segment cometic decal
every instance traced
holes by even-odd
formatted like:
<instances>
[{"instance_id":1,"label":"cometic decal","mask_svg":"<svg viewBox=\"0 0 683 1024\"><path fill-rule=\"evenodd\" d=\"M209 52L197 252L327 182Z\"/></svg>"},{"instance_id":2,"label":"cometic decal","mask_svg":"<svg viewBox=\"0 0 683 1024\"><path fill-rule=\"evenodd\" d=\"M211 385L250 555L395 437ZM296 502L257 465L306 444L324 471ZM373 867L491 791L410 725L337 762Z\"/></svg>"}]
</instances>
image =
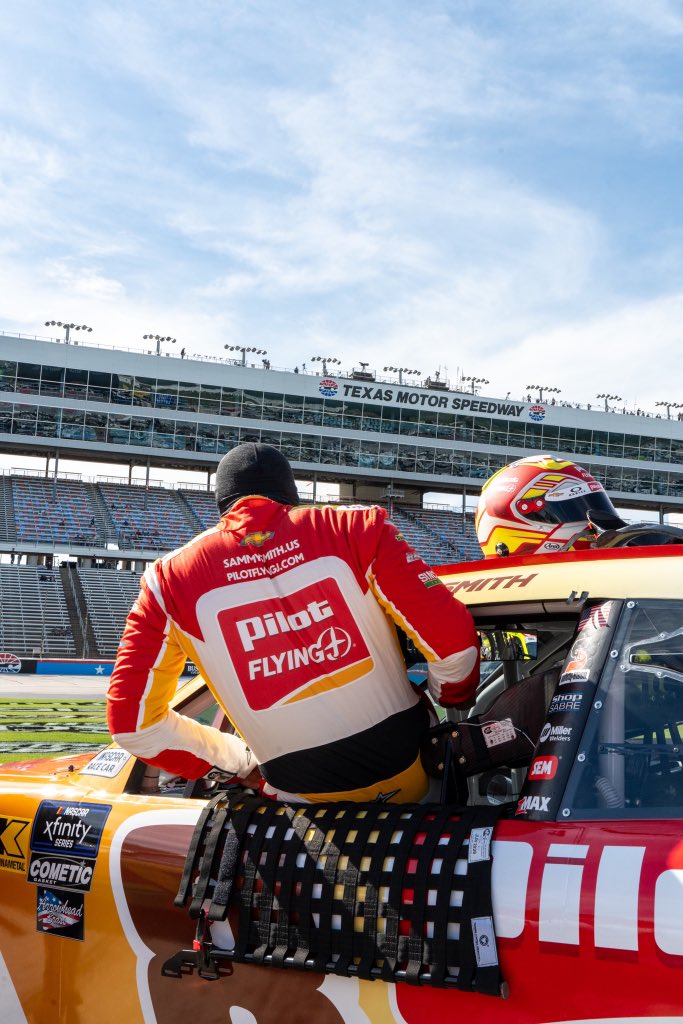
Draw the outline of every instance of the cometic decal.
<instances>
[{"instance_id":1,"label":"cometic decal","mask_svg":"<svg viewBox=\"0 0 683 1024\"><path fill-rule=\"evenodd\" d=\"M52 855L32 853L27 876L27 881L34 884L48 884L75 891L90 891L95 864L91 860L60 855Z\"/></svg>"}]
</instances>

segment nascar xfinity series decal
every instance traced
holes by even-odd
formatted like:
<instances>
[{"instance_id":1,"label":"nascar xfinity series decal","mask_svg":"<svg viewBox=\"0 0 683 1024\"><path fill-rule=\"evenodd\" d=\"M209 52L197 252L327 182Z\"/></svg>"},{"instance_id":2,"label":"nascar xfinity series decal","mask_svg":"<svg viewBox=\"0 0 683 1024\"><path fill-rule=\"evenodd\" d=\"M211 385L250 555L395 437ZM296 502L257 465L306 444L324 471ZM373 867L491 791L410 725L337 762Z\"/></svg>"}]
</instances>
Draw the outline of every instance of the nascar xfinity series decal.
<instances>
[{"instance_id":1,"label":"nascar xfinity series decal","mask_svg":"<svg viewBox=\"0 0 683 1024\"><path fill-rule=\"evenodd\" d=\"M66 853L76 857L96 858L106 820L111 810L111 805L74 802L61 802L46 800L41 802L35 818L31 835L30 846L33 851L44 853Z\"/></svg>"}]
</instances>

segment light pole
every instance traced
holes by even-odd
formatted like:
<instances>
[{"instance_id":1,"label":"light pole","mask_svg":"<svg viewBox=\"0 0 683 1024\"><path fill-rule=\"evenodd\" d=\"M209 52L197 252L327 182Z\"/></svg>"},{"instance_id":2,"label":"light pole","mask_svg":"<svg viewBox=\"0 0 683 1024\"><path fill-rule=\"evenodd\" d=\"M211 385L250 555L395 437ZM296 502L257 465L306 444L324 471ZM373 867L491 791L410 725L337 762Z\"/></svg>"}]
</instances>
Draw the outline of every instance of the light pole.
<instances>
[{"instance_id":1,"label":"light pole","mask_svg":"<svg viewBox=\"0 0 683 1024\"><path fill-rule=\"evenodd\" d=\"M604 399L604 408L605 412L609 412L609 401L623 401L622 397L615 394L605 393L600 393L595 396L599 399Z\"/></svg>"},{"instance_id":2,"label":"light pole","mask_svg":"<svg viewBox=\"0 0 683 1024\"><path fill-rule=\"evenodd\" d=\"M476 376L470 376L464 375L460 378L462 382L469 382L471 385L471 391L473 395L480 385L485 385L491 382L488 379Z\"/></svg>"},{"instance_id":3,"label":"light pole","mask_svg":"<svg viewBox=\"0 0 683 1024\"><path fill-rule=\"evenodd\" d=\"M255 355L266 355L268 351L252 347L240 346L225 344L224 349L232 351L237 351L241 352L241 364L242 366L246 365L246 353L252 353Z\"/></svg>"},{"instance_id":4,"label":"light pole","mask_svg":"<svg viewBox=\"0 0 683 1024\"><path fill-rule=\"evenodd\" d=\"M530 391L537 390L539 394L538 402L543 402L543 393L544 391L549 394L557 394L561 393L561 388L553 387L546 385L533 385L529 384L525 386L529 392Z\"/></svg>"},{"instance_id":5,"label":"light pole","mask_svg":"<svg viewBox=\"0 0 683 1024\"><path fill-rule=\"evenodd\" d=\"M45 326L59 326L65 330L64 342L69 345L70 341L70 331L74 330L78 331L82 330L88 332L92 332L92 328L85 325L77 325L73 323L68 323L53 320L45 322Z\"/></svg>"},{"instance_id":6,"label":"light pole","mask_svg":"<svg viewBox=\"0 0 683 1024\"><path fill-rule=\"evenodd\" d=\"M421 371L405 367L386 366L382 369L386 372L391 372L398 373L399 377L399 384L403 385L403 374L414 376L419 376Z\"/></svg>"},{"instance_id":7,"label":"light pole","mask_svg":"<svg viewBox=\"0 0 683 1024\"><path fill-rule=\"evenodd\" d=\"M683 408L683 403L674 402L666 401L660 400L662 401L656 401L654 405L661 407L666 407L667 413L667 418L670 419L671 418L671 414L670 410L673 408Z\"/></svg>"},{"instance_id":8,"label":"light pole","mask_svg":"<svg viewBox=\"0 0 683 1024\"><path fill-rule=\"evenodd\" d=\"M311 362L320 362L322 365L322 371L324 376L328 375L328 365L341 365L341 360L335 357L329 357L315 356L311 358Z\"/></svg>"},{"instance_id":9,"label":"light pole","mask_svg":"<svg viewBox=\"0 0 683 1024\"><path fill-rule=\"evenodd\" d=\"M167 342L172 344L176 343L176 339L169 336L161 336L157 334L145 334L143 337L144 340L154 340L156 343L156 354L160 356L161 348L161 344Z\"/></svg>"}]
</instances>

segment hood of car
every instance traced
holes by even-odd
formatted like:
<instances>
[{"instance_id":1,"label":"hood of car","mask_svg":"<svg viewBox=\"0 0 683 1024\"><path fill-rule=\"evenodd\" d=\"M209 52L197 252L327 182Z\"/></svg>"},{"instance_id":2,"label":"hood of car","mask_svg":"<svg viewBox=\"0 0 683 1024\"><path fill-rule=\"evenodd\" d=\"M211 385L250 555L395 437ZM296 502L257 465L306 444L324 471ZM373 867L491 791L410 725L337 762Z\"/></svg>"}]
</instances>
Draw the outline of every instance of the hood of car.
<instances>
[{"instance_id":1,"label":"hood of car","mask_svg":"<svg viewBox=\"0 0 683 1024\"><path fill-rule=\"evenodd\" d=\"M19 775L26 777L30 775L31 781L54 781L56 775L60 777L71 775L76 775L93 757L93 751L70 755L62 755L58 757L36 759L13 762L7 762L0 764L0 777L9 776L15 779Z\"/></svg>"}]
</instances>

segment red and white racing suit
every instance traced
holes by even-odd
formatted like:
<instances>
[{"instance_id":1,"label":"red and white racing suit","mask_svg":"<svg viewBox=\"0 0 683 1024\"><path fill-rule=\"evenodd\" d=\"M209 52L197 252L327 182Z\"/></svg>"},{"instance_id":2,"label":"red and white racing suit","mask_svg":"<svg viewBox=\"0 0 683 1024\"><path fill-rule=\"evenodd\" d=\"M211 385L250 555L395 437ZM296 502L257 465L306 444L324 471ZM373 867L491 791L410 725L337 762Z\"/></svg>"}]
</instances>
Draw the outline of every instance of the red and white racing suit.
<instances>
[{"instance_id":1,"label":"red and white racing suit","mask_svg":"<svg viewBox=\"0 0 683 1024\"><path fill-rule=\"evenodd\" d=\"M392 620L402 628L424 654L429 666L428 684L434 698L447 705L470 700L479 677L479 644L469 611L451 595L378 507L290 507L262 497L241 498L213 528L148 567L126 625L108 693L108 726L117 742L149 763L185 777L199 777L213 765L245 777L258 761L269 792L304 800L394 798L402 802L421 799L428 783L419 758L419 741L427 723L428 709L409 683ZM193 661L247 745L240 738L190 720L168 708L187 658Z\"/></svg>"}]
</instances>

